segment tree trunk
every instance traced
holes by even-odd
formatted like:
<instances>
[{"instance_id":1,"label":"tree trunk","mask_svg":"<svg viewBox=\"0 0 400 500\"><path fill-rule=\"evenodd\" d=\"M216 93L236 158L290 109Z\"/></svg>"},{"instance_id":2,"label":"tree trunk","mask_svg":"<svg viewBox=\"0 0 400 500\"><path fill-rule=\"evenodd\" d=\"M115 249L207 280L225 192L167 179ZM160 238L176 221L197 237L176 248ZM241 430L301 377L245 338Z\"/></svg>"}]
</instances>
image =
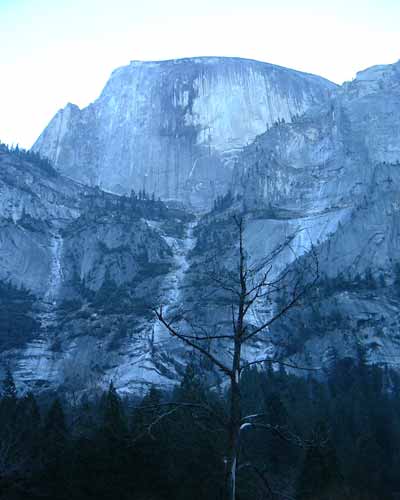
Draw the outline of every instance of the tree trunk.
<instances>
[{"instance_id":1,"label":"tree trunk","mask_svg":"<svg viewBox=\"0 0 400 500\"><path fill-rule=\"evenodd\" d=\"M241 405L240 382L241 352L241 348L244 331L245 303L247 289L246 276L245 255L243 245L243 221L239 221L239 274L240 290L237 322L233 324L234 336L234 350L232 362L232 369L230 379L230 402L228 447L225 483L226 500L236 500L236 477L240 447Z\"/></svg>"},{"instance_id":2,"label":"tree trunk","mask_svg":"<svg viewBox=\"0 0 400 500\"><path fill-rule=\"evenodd\" d=\"M225 484L225 500L236 500L236 475L239 456L240 442L241 410L241 402L239 382L239 370L235 370L234 375L231 379L230 415L227 456L226 459Z\"/></svg>"}]
</instances>

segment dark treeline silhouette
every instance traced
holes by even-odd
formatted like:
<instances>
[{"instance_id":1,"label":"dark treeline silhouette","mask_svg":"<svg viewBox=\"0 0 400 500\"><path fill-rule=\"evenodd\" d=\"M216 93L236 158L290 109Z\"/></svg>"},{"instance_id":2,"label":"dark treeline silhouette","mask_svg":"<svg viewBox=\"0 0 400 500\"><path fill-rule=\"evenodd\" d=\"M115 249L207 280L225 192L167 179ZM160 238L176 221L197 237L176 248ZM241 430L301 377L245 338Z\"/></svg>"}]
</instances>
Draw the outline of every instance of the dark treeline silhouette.
<instances>
[{"instance_id":1,"label":"dark treeline silhouette","mask_svg":"<svg viewBox=\"0 0 400 500\"><path fill-rule=\"evenodd\" d=\"M172 393L163 393L152 387L141 401L122 400L113 386L100 397L86 397L72 404L55 397L37 402L32 393L18 397L10 371L5 376L0 404L0 498L9 500L30 499L94 499L98 500L133 499L216 500L221 498L224 479L224 462L225 436L219 423L226 411L226 398L222 389L206 389L203 375L189 365L181 382ZM259 498L313 500L359 499L368 500L397 499L400 491L398 468L400 453L400 377L394 372L366 365L361 355L358 363L348 359L336 362L323 384L310 377L299 378L267 366L264 370L248 369L242 376L244 406L247 412L265 413L270 429L243 429L241 451L243 465L238 472L238 498L245 500ZM292 436L300 435L318 444L311 447L299 447L272 431L271 427Z\"/></svg>"},{"instance_id":2,"label":"dark treeline silhouette","mask_svg":"<svg viewBox=\"0 0 400 500\"><path fill-rule=\"evenodd\" d=\"M176 219L187 221L192 220L193 216L182 209L170 206L153 192L149 193L144 188L136 192L132 189L129 194L119 194L106 191L97 186L88 187L75 180L77 186L80 185L84 194L81 199L81 216L77 219L78 223L83 222L88 219L97 219L103 215L110 215L117 219L122 219L126 220L127 215L134 218L147 217L164 220L165 219L171 220ZM13 161L12 165L23 169L27 166L22 162L27 162L38 168L44 173L50 177L54 177L62 174L56 170L51 161L43 157L38 153L31 150L27 150L17 146L10 146L0 141L0 158L5 155L11 155ZM24 212L23 217L25 224L29 224L32 220L32 216Z\"/></svg>"},{"instance_id":3,"label":"dark treeline silhouette","mask_svg":"<svg viewBox=\"0 0 400 500\"><path fill-rule=\"evenodd\" d=\"M23 161L27 161L35 165L45 171L49 175L54 176L58 174L52 163L48 159L43 157L38 153L31 150L27 150L18 146L10 146L0 141L0 153L10 153L15 157Z\"/></svg>"},{"instance_id":4,"label":"dark treeline silhouette","mask_svg":"<svg viewBox=\"0 0 400 500\"><path fill-rule=\"evenodd\" d=\"M213 207L213 212L216 212L223 211L230 207L233 203L235 199L234 196L230 190L224 195L220 195L214 200Z\"/></svg>"},{"instance_id":5,"label":"dark treeline silhouette","mask_svg":"<svg viewBox=\"0 0 400 500\"><path fill-rule=\"evenodd\" d=\"M98 186L90 190L88 189L83 200L82 208L86 208L81 217L92 219L98 218L102 215L113 215L118 218L124 218L128 214L133 217L155 217L160 219L171 218L177 214L181 215L182 211L177 211L169 210L164 202L159 199L156 199L154 194L150 195L144 191L140 191L137 195L133 190L129 196L123 195L118 195L103 191Z\"/></svg>"},{"instance_id":6,"label":"dark treeline silhouette","mask_svg":"<svg viewBox=\"0 0 400 500\"><path fill-rule=\"evenodd\" d=\"M134 190L131 190L130 197L133 199L142 200L146 200L154 202L156 201L155 193L153 192L150 196L150 193L146 192L144 188L143 190L139 190L137 194ZM160 201L160 198L158 198L158 201Z\"/></svg>"}]
</instances>

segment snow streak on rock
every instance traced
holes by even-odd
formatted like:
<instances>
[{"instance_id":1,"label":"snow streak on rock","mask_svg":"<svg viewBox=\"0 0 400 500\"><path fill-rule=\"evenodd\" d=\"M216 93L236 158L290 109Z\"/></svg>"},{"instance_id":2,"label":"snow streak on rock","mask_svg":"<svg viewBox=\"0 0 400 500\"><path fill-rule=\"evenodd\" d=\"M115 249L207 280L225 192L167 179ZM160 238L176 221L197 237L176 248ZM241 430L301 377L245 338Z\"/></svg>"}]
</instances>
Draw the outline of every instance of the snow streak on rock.
<instances>
[{"instance_id":1,"label":"snow streak on rock","mask_svg":"<svg viewBox=\"0 0 400 500\"><path fill-rule=\"evenodd\" d=\"M62 259L63 245L63 241L62 237L59 233L55 233L51 238L51 242L49 247L50 251L51 260L49 278L48 288L46 294L45 292L44 301L56 306L57 299L62 284L63 276Z\"/></svg>"}]
</instances>

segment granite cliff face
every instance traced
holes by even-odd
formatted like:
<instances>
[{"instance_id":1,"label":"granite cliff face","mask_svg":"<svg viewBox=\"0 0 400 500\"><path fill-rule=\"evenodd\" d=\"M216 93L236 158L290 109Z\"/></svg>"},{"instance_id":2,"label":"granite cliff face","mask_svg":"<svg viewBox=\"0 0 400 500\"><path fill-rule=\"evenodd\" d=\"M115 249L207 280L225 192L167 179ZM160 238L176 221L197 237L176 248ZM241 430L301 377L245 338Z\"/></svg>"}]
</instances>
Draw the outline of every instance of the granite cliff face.
<instances>
[{"instance_id":1,"label":"granite cliff face","mask_svg":"<svg viewBox=\"0 0 400 500\"><path fill-rule=\"evenodd\" d=\"M231 73L238 63L245 73L257 63L232 60L202 59L159 63L134 64L116 71L99 100L82 112L69 105L53 122L35 146L57 161L58 167L70 176L93 175L92 184L101 183L113 189L129 158L128 124L142 116L142 128L133 130L141 154L162 138L176 155L187 134L159 134L160 122L176 131L179 122L168 122L183 105L180 126L193 127L197 152L206 147L197 120L206 107L203 103L194 114L182 103L168 115L162 95L175 95L177 81L194 83L199 73L215 71L214 87L188 101L192 110L202 102L222 102L228 111L211 117L215 124L210 155L203 159L207 181L216 167L214 155L220 154L218 164L228 174L220 185L230 191L209 213L194 214L181 205L144 199L143 189L157 191L155 164L147 156L132 178L141 196L118 196L67 178L28 158L4 151L0 152L0 282L25 287L33 296L25 301L31 304L29 334L10 345L0 334L1 358L10 362L22 387L37 389L60 387L68 392L103 387L112 380L120 391L132 393L145 389L150 382L167 387L177 380L191 354L161 328L150 311L152 306L164 304L164 312L178 316L182 310L191 311L193 321L227 330L230 316L217 300L204 300L203 267L214 257L228 267L234 264L237 246L231 214L243 211L246 215L245 239L250 258L262 258L285 240L292 244L274 260L275 276L308 258L312 246L318 256L321 278L312 300L287 317L245 350L249 360L280 355L291 361L328 370L337 357L355 356L362 352L371 362L397 365L400 341L400 63L366 69L327 98L330 85L317 79L259 63L269 77L275 75L279 96L305 80L313 96L297 103L308 103L309 110L288 111L284 122L272 124L280 117L273 115L264 134L260 122L236 122L237 100L228 105L217 91L218 85L237 84ZM211 182L199 189L198 178L187 190L180 175L186 171L189 180L197 174L177 161L174 181L159 178L163 196L202 203L215 197ZM110 137L97 142L82 131L97 129L89 119L101 112L106 114ZM271 308L260 301L248 322L256 324ZM256 112L255 96L259 89L255 83L243 105ZM147 114L150 101L154 103L156 120ZM94 152L109 161L100 165L92 156ZM109 157L100 149L115 142ZM138 87L149 78L159 86ZM123 107L131 118L119 123ZM137 112L128 111L133 93ZM81 169L84 151L88 155L85 169ZM232 96L244 95L242 84ZM112 100L115 95L125 95L125 101ZM111 153L118 150L121 158L117 162ZM235 133L225 134L227 122ZM188 68L196 75L188 82ZM152 88L150 100L142 92ZM160 153L159 162L170 165ZM315 80L321 93L315 94ZM164 93L166 82L173 85Z\"/></svg>"},{"instance_id":2,"label":"granite cliff face","mask_svg":"<svg viewBox=\"0 0 400 500\"><path fill-rule=\"evenodd\" d=\"M155 379L166 386L178 377L174 367L183 365L181 361L171 358L167 347L156 351L154 344L161 340L154 334L154 319L150 309L175 294L184 268L186 232L193 218L191 214L178 209L168 209L164 203L142 197L121 197L82 185L60 175L48 165L29 153L12 152L0 147L0 357L2 366L11 365L20 388L38 390L54 389L77 390L100 387L115 379L127 391L136 391Z\"/></svg>"},{"instance_id":3,"label":"granite cliff face","mask_svg":"<svg viewBox=\"0 0 400 500\"><path fill-rule=\"evenodd\" d=\"M293 123L276 126L257 139L242 155L233 188L248 210L265 211L278 220L290 220L292 224L307 228L309 238L315 244L321 244L332 237L339 225L350 224L358 236L353 237L355 247L353 257L349 257L352 248L348 239L345 247L329 264L327 272L333 275L344 271L361 251L360 247L366 243L360 232L361 227L365 238L367 231L375 231L365 226L368 218L376 228L387 223L389 216L394 225L398 209L396 201L400 161L400 116L397 112L400 108L400 63L393 65L368 69L359 73L354 81L343 86L329 102L305 114ZM387 267L386 258L395 257L397 250L395 245L388 256L386 252L364 251L365 257L359 258L352 272L363 272L367 266ZM376 231L384 237L376 239L389 245L390 236L387 231ZM340 255L344 252L347 256L346 267ZM398 245L395 234L390 244ZM361 225L353 221L362 219L366 221ZM299 245L304 244L304 234Z\"/></svg>"},{"instance_id":4,"label":"granite cliff face","mask_svg":"<svg viewBox=\"0 0 400 500\"><path fill-rule=\"evenodd\" d=\"M58 112L32 148L51 160L59 171L75 179L119 193L128 193L132 189L138 191L143 189L164 199L175 199L200 207L209 207L216 196L225 192L232 175L232 168L239 152L274 123L283 120L289 122L313 105L326 101L336 85L319 77L256 61L233 58L220 58L215 57L153 62L132 62L127 66L115 70L100 96L93 104L82 110L71 104Z\"/></svg>"},{"instance_id":5,"label":"granite cliff face","mask_svg":"<svg viewBox=\"0 0 400 500\"><path fill-rule=\"evenodd\" d=\"M395 364L398 354L399 307L397 267L400 260L400 114L400 63L392 65L374 67L359 73L354 81L344 85L329 102L306 113L293 123L276 126L258 138L240 157L234 189L241 202L255 216L249 227L254 254L262 255L270 250L276 243L293 234L292 249L278 265L284 267L307 253L314 244L319 257L321 275L320 298L313 303L314 312L298 321L302 328L291 328L298 333L301 345L296 356L309 359L310 364L320 364L321 352L328 365L334 355L355 355L357 348L365 349L371 361Z\"/></svg>"}]
</instances>

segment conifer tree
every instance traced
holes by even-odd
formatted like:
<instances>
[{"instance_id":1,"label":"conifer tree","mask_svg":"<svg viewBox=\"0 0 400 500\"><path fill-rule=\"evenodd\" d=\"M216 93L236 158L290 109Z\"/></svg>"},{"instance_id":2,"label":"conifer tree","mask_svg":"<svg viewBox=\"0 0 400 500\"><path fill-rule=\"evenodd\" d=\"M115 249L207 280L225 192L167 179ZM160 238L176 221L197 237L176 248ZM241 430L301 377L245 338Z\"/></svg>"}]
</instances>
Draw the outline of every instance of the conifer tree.
<instances>
[{"instance_id":1,"label":"conifer tree","mask_svg":"<svg viewBox=\"0 0 400 500\"><path fill-rule=\"evenodd\" d=\"M109 439L123 439L127 431L126 422L122 403L112 382L111 382L108 390L103 399L103 428L106 435Z\"/></svg>"},{"instance_id":2,"label":"conifer tree","mask_svg":"<svg viewBox=\"0 0 400 500\"><path fill-rule=\"evenodd\" d=\"M11 400L15 401L17 396L17 392L13 376L9 368L7 368L5 377L2 384L2 397L5 399Z\"/></svg>"},{"instance_id":3,"label":"conifer tree","mask_svg":"<svg viewBox=\"0 0 400 500\"><path fill-rule=\"evenodd\" d=\"M14 380L11 371L7 367L5 378L3 379L2 386L0 405L0 419L3 424L3 429L9 429L4 431L7 433L11 431L15 426L16 413L17 407L17 392Z\"/></svg>"},{"instance_id":4,"label":"conifer tree","mask_svg":"<svg viewBox=\"0 0 400 500\"><path fill-rule=\"evenodd\" d=\"M315 426L314 433L318 436L316 440L317 445L311 446L306 450L306 454L300 474L297 490L297 496L298 500L334 500L345 497L335 449L330 439L325 423L321 422Z\"/></svg>"},{"instance_id":5,"label":"conifer tree","mask_svg":"<svg viewBox=\"0 0 400 500\"><path fill-rule=\"evenodd\" d=\"M57 397L51 405L45 417L42 430L41 445L41 453L42 457L41 462L44 468L42 473L48 478L44 483L46 486L47 494L50 498L65 499L70 497L68 490L66 481L69 472L70 462L68 434L64 412L60 401Z\"/></svg>"},{"instance_id":6,"label":"conifer tree","mask_svg":"<svg viewBox=\"0 0 400 500\"><path fill-rule=\"evenodd\" d=\"M53 402L46 416L43 429L44 435L44 441L46 448L46 452L49 457L57 460L61 458L66 446L67 440L67 430L64 412L60 401L57 397Z\"/></svg>"},{"instance_id":7,"label":"conifer tree","mask_svg":"<svg viewBox=\"0 0 400 500\"><path fill-rule=\"evenodd\" d=\"M268 452L271 471L276 474L283 468L283 464L288 468L293 460L293 447L289 442L282 439L273 432L268 434L267 438L268 444ZM289 415L278 393L272 393L266 400L265 406L268 416L268 423L275 428L279 429L283 432L289 428Z\"/></svg>"}]
</instances>

